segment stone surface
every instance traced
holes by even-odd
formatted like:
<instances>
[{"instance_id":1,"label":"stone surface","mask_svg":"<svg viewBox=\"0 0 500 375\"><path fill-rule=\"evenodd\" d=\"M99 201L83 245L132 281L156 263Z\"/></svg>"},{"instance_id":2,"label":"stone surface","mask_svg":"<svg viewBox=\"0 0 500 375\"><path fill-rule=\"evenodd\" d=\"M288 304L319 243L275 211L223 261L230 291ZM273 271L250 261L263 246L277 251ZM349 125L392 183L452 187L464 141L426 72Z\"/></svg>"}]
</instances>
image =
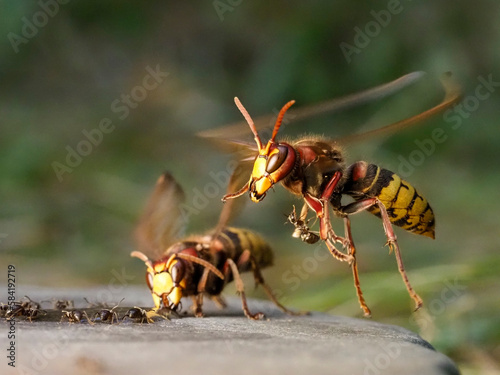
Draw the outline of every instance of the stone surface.
<instances>
[{"instance_id":1,"label":"stone surface","mask_svg":"<svg viewBox=\"0 0 500 375\"><path fill-rule=\"evenodd\" d=\"M9 323L2 318L0 322L0 340L2 352L0 367L2 374L225 374L357 374L370 375L383 374L430 375L459 373L452 361L414 333L400 327L382 324L366 319L358 319L315 313L308 316L291 317L283 314L267 301L249 300L251 312L260 311L265 312L267 320L250 322L242 313L239 298L228 298L229 308L220 311L208 301L205 306L206 317L201 319L189 316L147 324L127 322L112 325L101 323L93 325L41 320L31 323L18 318L15 325L15 345L16 369L9 367L5 353L9 347L8 333ZM116 302L125 297L119 310L121 316L127 308L135 305L151 306L150 296L145 288L127 287L113 295L109 287L81 290L45 289L32 287L19 288L16 296L21 297L25 294L38 301L53 298L73 299L77 308L87 309L83 296L92 301L103 300L104 295Z\"/></svg>"}]
</instances>

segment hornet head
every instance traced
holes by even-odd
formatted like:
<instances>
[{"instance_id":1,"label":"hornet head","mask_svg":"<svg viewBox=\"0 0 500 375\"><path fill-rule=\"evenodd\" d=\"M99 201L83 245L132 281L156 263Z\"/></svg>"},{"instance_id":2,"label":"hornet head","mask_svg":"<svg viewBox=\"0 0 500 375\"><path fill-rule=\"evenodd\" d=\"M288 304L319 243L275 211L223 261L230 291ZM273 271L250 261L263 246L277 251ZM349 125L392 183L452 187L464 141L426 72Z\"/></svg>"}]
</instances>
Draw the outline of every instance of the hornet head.
<instances>
[{"instance_id":1,"label":"hornet head","mask_svg":"<svg viewBox=\"0 0 500 375\"><path fill-rule=\"evenodd\" d=\"M147 267L146 280L154 301L156 310L160 308L162 303L167 308L175 311L178 307L187 285L190 281L193 270L193 263L200 264L214 273L223 280L224 278L221 272L210 263L194 255L183 253L176 253L153 262L145 255L138 251L133 251L130 256L136 257L144 261Z\"/></svg>"},{"instance_id":2,"label":"hornet head","mask_svg":"<svg viewBox=\"0 0 500 375\"><path fill-rule=\"evenodd\" d=\"M259 202L264 198L266 193L273 185L282 180L290 174L295 167L296 159L296 152L292 146L283 142L276 142L275 139L281 125L284 116L286 112L295 102L293 100L287 103L280 111L275 124L272 135L265 147L264 147L251 117L241 103L238 98L235 98L235 102L240 111L243 115L253 133L259 152L254 162L253 170L247 187L243 191L249 191L251 200L255 202ZM232 198L230 195L226 198Z\"/></svg>"}]
</instances>

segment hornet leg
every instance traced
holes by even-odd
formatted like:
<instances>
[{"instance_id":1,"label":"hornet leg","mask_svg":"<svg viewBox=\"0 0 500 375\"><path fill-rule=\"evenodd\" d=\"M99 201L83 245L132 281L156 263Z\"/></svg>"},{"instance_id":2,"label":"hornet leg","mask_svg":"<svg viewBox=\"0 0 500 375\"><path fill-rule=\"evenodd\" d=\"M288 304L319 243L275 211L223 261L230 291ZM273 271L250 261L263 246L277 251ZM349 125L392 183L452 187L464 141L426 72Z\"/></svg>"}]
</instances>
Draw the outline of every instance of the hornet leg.
<instances>
[{"instance_id":1,"label":"hornet leg","mask_svg":"<svg viewBox=\"0 0 500 375\"><path fill-rule=\"evenodd\" d=\"M335 243L340 242L345 248L347 240L336 235L331 225L329 214L329 201L337 184L341 177L341 172L336 172L327 185L320 198L316 198L308 193L304 193L304 198L308 206L313 210L314 210L317 216L320 220L320 238L324 240L330 252L336 259L350 263L353 261L352 255L342 253L335 247Z\"/></svg>"},{"instance_id":2,"label":"hornet leg","mask_svg":"<svg viewBox=\"0 0 500 375\"><path fill-rule=\"evenodd\" d=\"M350 220L348 216L344 216L345 234L349 242L349 253L353 258L351 265L353 274L354 282L359 303L364 312L364 317L371 317L371 312L366 303L364 299L360 284L359 276L358 272L356 256L356 249L352 238Z\"/></svg>"},{"instance_id":3,"label":"hornet leg","mask_svg":"<svg viewBox=\"0 0 500 375\"><path fill-rule=\"evenodd\" d=\"M219 309L223 309L227 307L227 304L220 294L215 296L210 296L211 300L216 304Z\"/></svg>"},{"instance_id":4,"label":"hornet leg","mask_svg":"<svg viewBox=\"0 0 500 375\"><path fill-rule=\"evenodd\" d=\"M266 293L268 297L280 310L289 315L306 315L310 313L307 311L300 311L296 312L288 309L279 302L269 286L265 282L259 267L254 257L250 255L250 259L253 273L256 285L256 286L261 285ZM247 249L244 251L250 253Z\"/></svg>"},{"instance_id":5,"label":"hornet leg","mask_svg":"<svg viewBox=\"0 0 500 375\"><path fill-rule=\"evenodd\" d=\"M203 293L198 293L197 295L193 296L192 297L193 304L192 308L194 312L195 317L199 318L204 317L203 310L202 312L203 298Z\"/></svg>"},{"instance_id":6,"label":"hornet leg","mask_svg":"<svg viewBox=\"0 0 500 375\"><path fill-rule=\"evenodd\" d=\"M258 320L264 318L264 314L260 312L253 314L249 311L244 290L244 284L239 273L238 269L236 265L232 259L227 259L227 263L230 267L233 275L236 286L237 291L240 295L242 302L242 308L244 313L247 318L254 320Z\"/></svg>"},{"instance_id":7,"label":"hornet leg","mask_svg":"<svg viewBox=\"0 0 500 375\"><path fill-rule=\"evenodd\" d=\"M415 301L415 310L418 310L423 304L421 297L416 293L410 283L406 273L396 236L394 232L386 209L383 203L377 198L367 198L360 201L354 202L343 207L341 207L339 211L347 215L354 214L364 210L366 210L373 206L377 205L379 209L385 233L388 241L387 242L391 251L394 251L400 273L410 296Z\"/></svg>"}]
</instances>

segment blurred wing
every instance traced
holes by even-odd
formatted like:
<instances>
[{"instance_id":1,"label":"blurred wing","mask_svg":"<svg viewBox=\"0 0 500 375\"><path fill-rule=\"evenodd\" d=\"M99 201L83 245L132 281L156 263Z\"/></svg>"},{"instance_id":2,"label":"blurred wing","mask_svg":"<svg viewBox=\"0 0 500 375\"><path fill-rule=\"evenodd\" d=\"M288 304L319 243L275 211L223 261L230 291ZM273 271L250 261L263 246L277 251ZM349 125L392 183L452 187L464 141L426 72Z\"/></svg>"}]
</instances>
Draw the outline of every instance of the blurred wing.
<instances>
[{"instance_id":1,"label":"blurred wing","mask_svg":"<svg viewBox=\"0 0 500 375\"><path fill-rule=\"evenodd\" d=\"M441 103L432 108L412 117L387 125L383 127L361 133L349 135L336 139L339 143L344 144L380 136L385 136L400 130L405 129L418 124L433 116L443 112L459 102L462 97L462 91L460 85L452 78L451 73L447 72L440 78L445 91L445 95Z\"/></svg>"},{"instance_id":2,"label":"blurred wing","mask_svg":"<svg viewBox=\"0 0 500 375\"><path fill-rule=\"evenodd\" d=\"M254 153L252 157L240 161L233 172L230 179L227 190L227 194L236 192L249 182L256 153ZM227 200L223 205L219 220L214 232L214 238L222 231L242 210L248 199L245 199L241 198Z\"/></svg>"},{"instance_id":3,"label":"blurred wing","mask_svg":"<svg viewBox=\"0 0 500 375\"><path fill-rule=\"evenodd\" d=\"M234 156L238 159L246 159L254 156L258 153L258 149L255 142L248 142L241 140L228 138L216 137L208 137L209 140L216 145L218 150L228 153L235 153L238 155Z\"/></svg>"},{"instance_id":4,"label":"blurred wing","mask_svg":"<svg viewBox=\"0 0 500 375\"><path fill-rule=\"evenodd\" d=\"M182 188L168 172L164 172L157 181L155 188L147 203L139 222L135 231L135 238L138 245L139 249L147 254L156 255L162 254L166 248L178 239L182 233L186 224L181 209L181 205L185 200L185 195Z\"/></svg>"},{"instance_id":5,"label":"blurred wing","mask_svg":"<svg viewBox=\"0 0 500 375\"><path fill-rule=\"evenodd\" d=\"M295 122L313 117L321 114L332 113L347 109L389 96L412 84L425 75L425 72L412 72L393 81L353 94L339 98L329 100L316 104L296 109L292 108L288 110L283 120L284 124ZM229 141L234 144L233 140L248 132L248 124L244 121L238 121L238 122L225 126L200 132L198 136ZM257 130L265 128L273 128L278 113L257 117L254 121Z\"/></svg>"}]
</instances>

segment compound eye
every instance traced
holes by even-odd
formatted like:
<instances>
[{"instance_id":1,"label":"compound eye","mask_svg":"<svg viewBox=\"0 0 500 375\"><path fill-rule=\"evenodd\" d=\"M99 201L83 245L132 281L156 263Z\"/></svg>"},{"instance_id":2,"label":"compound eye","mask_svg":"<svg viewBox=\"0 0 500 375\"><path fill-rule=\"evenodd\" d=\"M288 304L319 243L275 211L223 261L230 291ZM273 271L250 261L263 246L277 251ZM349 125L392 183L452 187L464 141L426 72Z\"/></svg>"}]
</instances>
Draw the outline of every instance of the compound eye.
<instances>
[{"instance_id":1,"label":"compound eye","mask_svg":"<svg viewBox=\"0 0 500 375\"><path fill-rule=\"evenodd\" d=\"M184 277L185 272L185 268L183 263L180 261L176 263L171 267L170 272L174 284L177 284L181 282Z\"/></svg>"},{"instance_id":2,"label":"compound eye","mask_svg":"<svg viewBox=\"0 0 500 375\"><path fill-rule=\"evenodd\" d=\"M285 146L278 146L278 153L271 155L268 161L266 168L266 172L268 173L272 173L274 172L282 165L286 158L288 153L288 148Z\"/></svg>"}]
</instances>

